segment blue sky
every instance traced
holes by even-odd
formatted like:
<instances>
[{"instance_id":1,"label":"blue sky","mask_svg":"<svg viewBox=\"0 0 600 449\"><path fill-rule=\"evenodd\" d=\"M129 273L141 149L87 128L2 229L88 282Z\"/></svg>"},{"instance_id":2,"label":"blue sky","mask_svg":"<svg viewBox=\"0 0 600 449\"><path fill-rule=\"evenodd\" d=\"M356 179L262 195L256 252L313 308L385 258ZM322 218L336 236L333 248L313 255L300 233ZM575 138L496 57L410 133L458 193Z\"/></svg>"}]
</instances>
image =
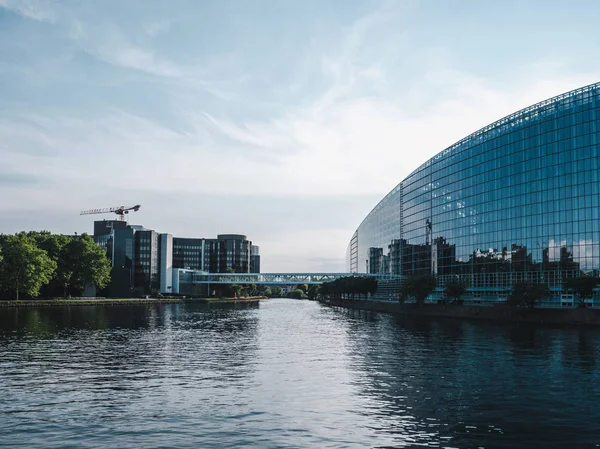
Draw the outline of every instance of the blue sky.
<instances>
[{"instance_id":1,"label":"blue sky","mask_svg":"<svg viewBox=\"0 0 600 449\"><path fill-rule=\"evenodd\" d=\"M212 237L219 233L244 233L261 247L263 271L343 271L346 246L358 223L385 194L422 162L471 132L503 116L545 98L600 80L600 2L592 1L331 1L196 1L141 1L0 0L0 233L36 228L65 233L92 231L93 217L79 217L79 210L141 203L142 208L131 221L178 236Z\"/></svg>"}]
</instances>

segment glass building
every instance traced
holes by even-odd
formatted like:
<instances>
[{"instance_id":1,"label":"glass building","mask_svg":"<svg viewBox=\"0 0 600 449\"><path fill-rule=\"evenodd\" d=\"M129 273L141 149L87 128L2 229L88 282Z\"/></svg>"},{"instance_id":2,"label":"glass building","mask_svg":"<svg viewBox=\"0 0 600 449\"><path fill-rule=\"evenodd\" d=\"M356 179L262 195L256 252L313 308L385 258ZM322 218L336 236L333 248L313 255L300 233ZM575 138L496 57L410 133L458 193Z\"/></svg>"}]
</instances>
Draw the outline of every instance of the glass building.
<instances>
[{"instance_id":1,"label":"glass building","mask_svg":"<svg viewBox=\"0 0 600 449\"><path fill-rule=\"evenodd\" d=\"M158 290L160 286L159 267L159 249L160 245L159 238L159 234L153 230L142 229L136 231L134 243L135 252L134 277L134 285L139 289L141 294L148 294L155 290Z\"/></svg>"},{"instance_id":2,"label":"glass building","mask_svg":"<svg viewBox=\"0 0 600 449\"><path fill-rule=\"evenodd\" d=\"M466 283L475 297L494 300L505 298L513 283L523 280L547 283L559 299L563 279L589 273L597 275L600 268L600 221L599 212L600 190L600 82L558 96L526 108L487 126L447 148L420 166L383 198L362 222L350 240L346 257L349 272L404 274L436 274L440 288L449 280L460 280Z\"/></svg>"},{"instance_id":3,"label":"glass building","mask_svg":"<svg viewBox=\"0 0 600 449\"><path fill-rule=\"evenodd\" d=\"M106 250L107 256L111 261L111 280L104 294L110 296L148 295L157 290L164 294L173 292L173 279L183 273L188 276L187 272L198 272L221 273L233 272L237 273L259 272L260 268L260 259L258 246L253 246L247 236L239 234L219 234L216 239L174 237L170 234L161 234L139 225L132 225L120 220L104 220L94 222L94 241Z\"/></svg>"},{"instance_id":4,"label":"glass building","mask_svg":"<svg viewBox=\"0 0 600 449\"><path fill-rule=\"evenodd\" d=\"M233 234L217 235L217 239L189 238L173 237L173 268L179 268L206 271L213 273L225 273L229 271L240 273L250 272L250 250L252 243L245 235Z\"/></svg>"},{"instance_id":5,"label":"glass building","mask_svg":"<svg viewBox=\"0 0 600 449\"><path fill-rule=\"evenodd\" d=\"M251 245L250 264L250 272L253 273L260 273L260 247L256 245Z\"/></svg>"}]
</instances>

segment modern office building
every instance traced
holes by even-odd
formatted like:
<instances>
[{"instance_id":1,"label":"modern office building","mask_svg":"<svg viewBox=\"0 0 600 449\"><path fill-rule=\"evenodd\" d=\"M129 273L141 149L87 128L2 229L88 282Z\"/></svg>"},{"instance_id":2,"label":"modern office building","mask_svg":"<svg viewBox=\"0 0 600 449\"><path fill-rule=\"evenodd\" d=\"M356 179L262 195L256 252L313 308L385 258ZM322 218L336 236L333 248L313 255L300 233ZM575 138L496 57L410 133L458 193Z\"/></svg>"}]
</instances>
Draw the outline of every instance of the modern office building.
<instances>
[{"instance_id":1,"label":"modern office building","mask_svg":"<svg viewBox=\"0 0 600 449\"><path fill-rule=\"evenodd\" d=\"M250 251L251 243L245 235L231 234L217 235L217 239L179 238L177 237L173 238L173 258L174 268L179 268L206 271L212 273L224 273L230 271L241 273L245 273L250 272Z\"/></svg>"},{"instance_id":2,"label":"modern office building","mask_svg":"<svg viewBox=\"0 0 600 449\"><path fill-rule=\"evenodd\" d=\"M253 273L260 273L260 250L259 246L253 245L251 245L250 267L250 272Z\"/></svg>"},{"instance_id":3,"label":"modern office building","mask_svg":"<svg viewBox=\"0 0 600 449\"><path fill-rule=\"evenodd\" d=\"M134 286L142 291L142 293L151 292L160 288L159 266L159 234L155 231L140 227L135 231L134 250L135 257L134 262Z\"/></svg>"},{"instance_id":4,"label":"modern office building","mask_svg":"<svg viewBox=\"0 0 600 449\"><path fill-rule=\"evenodd\" d=\"M197 238L187 238L173 237L173 266L176 268L182 268L196 270L203 270L205 263L205 239Z\"/></svg>"},{"instance_id":5,"label":"modern office building","mask_svg":"<svg viewBox=\"0 0 600 449\"><path fill-rule=\"evenodd\" d=\"M447 148L420 166L383 198L364 219L350 240L346 257L349 272L408 274L435 274L440 288L449 280L461 280L467 284L472 294L483 299L503 299L515 281L527 280L547 283L559 299L563 279L586 273L598 274L600 265L600 83L572 91L533 105L490 124Z\"/></svg>"},{"instance_id":6,"label":"modern office building","mask_svg":"<svg viewBox=\"0 0 600 449\"><path fill-rule=\"evenodd\" d=\"M160 292L165 293L173 293L173 287L173 235L164 233L166 234L160 234L160 248L159 252L160 258L159 276L160 282Z\"/></svg>"},{"instance_id":7,"label":"modern office building","mask_svg":"<svg viewBox=\"0 0 600 449\"><path fill-rule=\"evenodd\" d=\"M224 273L229 271L237 273L246 273L250 272L250 261L252 242L248 240L245 235L233 234L222 234L217 236L216 242L214 242L215 246L211 251L217 255L218 265L211 265L208 271L216 273Z\"/></svg>"},{"instance_id":8,"label":"modern office building","mask_svg":"<svg viewBox=\"0 0 600 449\"><path fill-rule=\"evenodd\" d=\"M105 220L94 222L94 240L106 250L112 266L111 281L107 289L107 295L114 296L145 295L157 290L163 293L170 293L177 290L174 285L178 285L180 274L190 272L224 273L228 272L245 273L251 272L251 253L252 243L245 235L233 234L223 234L214 239L174 237L170 234L161 234L137 225L131 225L119 220Z\"/></svg>"},{"instance_id":9,"label":"modern office building","mask_svg":"<svg viewBox=\"0 0 600 449\"><path fill-rule=\"evenodd\" d=\"M95 242L105 249L108 257L111 262L111 280L106 290L112 296L116 296L125 297L134 295L135 251L135 229L127 225L127 222L116 220L94 221L94 237Z\"/></svg>"}]
</instances>

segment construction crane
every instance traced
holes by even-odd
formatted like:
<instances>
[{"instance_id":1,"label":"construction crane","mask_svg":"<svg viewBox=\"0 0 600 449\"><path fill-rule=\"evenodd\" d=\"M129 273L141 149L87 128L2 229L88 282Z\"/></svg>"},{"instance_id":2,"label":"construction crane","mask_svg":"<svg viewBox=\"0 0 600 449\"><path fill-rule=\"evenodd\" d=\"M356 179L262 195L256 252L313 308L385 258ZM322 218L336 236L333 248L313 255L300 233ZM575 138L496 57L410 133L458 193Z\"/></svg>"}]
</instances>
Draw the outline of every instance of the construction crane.
<instances>
[{"instance_id":1,"label":"construction crane","mask_svg":"<svg viewBox=\"0 0 600 449\"><path fill-rule=\"evenodd\" d=\"M99 209L95 209L83 211L80 212L80 215L100 214L104 214L113 213L117 215L121 221L125 221L125 215L131 211L135 212L140 209L141 205L136 205L129 207L121 206L109 208Z\"/></svg>"}]
</instances>

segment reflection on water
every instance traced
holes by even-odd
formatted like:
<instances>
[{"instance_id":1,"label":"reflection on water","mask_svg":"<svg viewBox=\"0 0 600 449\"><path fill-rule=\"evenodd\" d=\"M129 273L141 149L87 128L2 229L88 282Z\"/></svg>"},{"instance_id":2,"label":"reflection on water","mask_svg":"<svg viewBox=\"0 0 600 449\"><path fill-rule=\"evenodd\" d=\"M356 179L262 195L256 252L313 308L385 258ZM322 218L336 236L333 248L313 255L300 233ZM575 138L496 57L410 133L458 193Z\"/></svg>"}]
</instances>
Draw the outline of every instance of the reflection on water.
<instances>
[{"instance_id":1,"label":"reflection on water","mask_svg":"<svg viewBox=\"0 0 600 449\"><path fill-rule=\"evenodd\" d=\"M0 317L0 419L5 447L129 447L220 448L224 447L289 448L320 447L487 447L597 447L600 442L599 330L593 329L491 324L452 320L418 319L327 308L315 303L281 299L263 302L258 306L171 305L128 307L92 307L2 310Z\"/></svg>"}]
</instances>

